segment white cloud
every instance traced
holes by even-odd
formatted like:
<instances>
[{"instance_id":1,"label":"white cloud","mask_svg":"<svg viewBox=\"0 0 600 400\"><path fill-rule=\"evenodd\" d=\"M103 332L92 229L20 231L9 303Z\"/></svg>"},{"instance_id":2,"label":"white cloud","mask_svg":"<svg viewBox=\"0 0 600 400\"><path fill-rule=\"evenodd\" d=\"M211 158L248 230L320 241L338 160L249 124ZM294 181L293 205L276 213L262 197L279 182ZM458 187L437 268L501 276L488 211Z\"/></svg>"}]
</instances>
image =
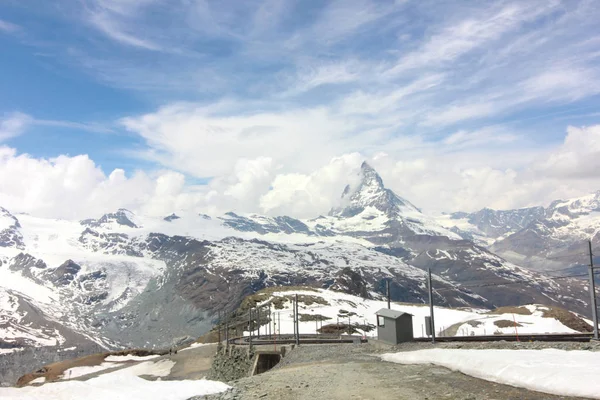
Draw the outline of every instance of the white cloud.
<instances>
[{"instance_id":1,"label":"white cloud","mask_svg":"<svg viewBox=\"0 0 600 400\"><path fill-rule=\"evenodd\" d=\"M62 155L54 158L35 158L26 154L17 154L16 150L8 147L0 147L0 205L14 212L27 212L35 215L57 218L79 219L96 216L124 207L143 214L161 216L176 212L224 213L231 210L243 212L250 211L259 211L258 204L259 197L268 190L272 177L271 161L267 159L243 160L227 176L217 179L206 186L187 185L183 174L173 171L165 170L149 173L138 171L127 177L123 169L115 169L108 176L86 154L72 157Z\"/></svg>"},{"instance_id":2,"label":"white cloud","mask_svg":"<svg viewBox=\"0 0 600 400\"><path fill-rule=\"evenodd\" d=\"M598 82L598 72L592 68L580 67L577 65L556 65L543 72L538 75L534 76L522 83L522 87L530 96L541 97L547 100L565 100L574 101L587 96L596 94L600 92L600 85Z\"/></svg>"},{"instance_id":3,"label":"white cloud","mask_svg":"<svg viewBox=\"0 0 600 400\"><path fill-rule=\"evenodd\" d=\"M478 146L479 145L488 145L492 143L509 143L517 140L517 136L504 130L494 127L490 127L475 131L461 130L446 137L443 141L443 144L453 146L454 149L458 148Z\"/></svg>"},{"instance_id":4,"label":"white cloud","mask_svg":"<svg viewBox=\"0 0 600 400\"><path fill-rule=\"evenodd\" d=\"M26 212L47 217L80 218L95 216L123 207L142 213L159 216L175 212L199 212L219 214L229 211L252 212L310 218L326 213L338 203L345 184L354 183L360 163L366 159L380 172L387 186L427 212L466 210L471 211L485 207L510 208L547 204L552 200L582 195L600 188L600 125L580 128L569 127L564 143L549 150L530 149L524 152L508 154L501 150L489 149L485 154L466 146L447 153L407 152L402 158L380 152L367 157L358 153L350 153L336 157L307 173L289 172L269 157L246 158L238 161L235 166L203 186L188 184L183 174L168 169L151 173L137 172L128 177L123 170L116 169L107 175L86 155L40 159L24 154L18 155L14 149L0 146L0 205L16 212ZM473 137L479 141L479 134L458 133L455 139L459 146Z\"/></svg>"},{"instance_id":5,"label":"white cloud","mask_svg":"<svg viewBox=\"0 0 600 400\"><path fill-rule=\"evenodd\" d=\"M315 65L310 64L306 67L300 69L297 74L290 76L293 87L283 94L288 95L302 93L323 85L332 84L339 84L352 82L358 79L360 75L363 71L359 70L363 67L358 63L348 61L344 63Z\"/></svg>"},{"instance_id":6,"label":"white cloud","mask_svg":"<svg viewBox=\"0 0 600 400\"><path fill-rule=\"evenodd\" d=\"M103 13L95 13L90 16L90 23L110 38L123 44L145 49L150 50L161 50L160 46L149 40L137 37L130 33L126 32L125 28L121 26L113 20L114 16Z\"/></svg>"},{"instance_id":7,"label":"white cloud","mask_svg":"<svg viewBox=\"0 0 600 400\"><path fill-rule=\"evenodd\" d=\"M139 13L143 8L157 2L157 0L90 0L84 14L89 24L94 27L109 38L121 44L149 50L161 50L161 46L146 38L141 38L137 32L137 25L136 21Z\"/></svg>"},{"instance_id":8,"label":"white cloud","mask_svg":"<svg viewBox=\"0 0 600 400\"><path fill-rule=\"evenodd\" d=\"M447 106L440 110L432 111L423 122L423 125L428 126L442 126L451 125L464 120L471 119L481 118L492 115L499 111L492 102L480 102L482 103L464 104L459 104Z\"/></svg>"},{"instance_id":9,"label":"white cloud","mask_svg":"<svg viewBox=\"0 0 600 400\"><path fill-rule=\"evenodd\" d=\"M600 188L600 125L583 128L568 128L568 133L563 143L551 149L530 149L518 152L489 149L484 153L462 145L472 140L494 140L489 136L493 130L485 132L459 132L452 136L455 150L446 154L440 153L428 154L424 152L404 154L401 158L383 153L366 158L380 173L386 185L427 212L472 211L487 207L503 209L549 204L553 200L584 195ZM272 214L293 213L304 218L327 212L338 200L344 186L337 182L346 182L363 159L361 155L355 154L335 159L329 164L310 174L281 174L274 179L273 190L261 198L261 209ZM507 135L499 141L511 140Z\"/></svg>"},{"instance_id":10,"label":"white cloud","mask_svg":"<svg viewBox=\"0 0 600 400\"><path fill-rule=\"evenodd\" d=\"M6 140L22 134L27 127L32 123L33 119L29 115L22 113L18 112L14 112L5 116L4 119L0 119L0 142L6 141Z\"/></svg>"},{"instance_id":11,"label":"white cloud","mask_svg":"<svg viewBox=\"0 0 600 400\"><path fill-rule=\"evenodd\" d=\"M229 105L208 107L181 104L162 108L155 113L133 118L126 118L122 122L125 127L145 139L150 150L136 155L159 162L169 168L176 169L196 177L208 177L225 175L240 158L256 159L262 157L271 158L276 164L285 162L287 166L293 165L296 170L306 171L314 167L315 163L324 163L336 152L346 152L348 147L355 146L350 139L345 146L340 141L343 134L353 132L355 128L353 121L334 116L330 110L318 108L306 109L296 109L279 112L261 112L232 115ZM232 107L238 107L237 103Z\"/></svg>"},{"instance_id":12,"label":"white cloud","mask_svg":"<svg viewBox=\"0 0 600 400\"><path fill-rule=\"evenodd\" d=\"M504 35L516 29L522 24L535 19L554 10L559 3L555 1L539 3L534 1L526 3L515 3L502 6L499 10L497 5L487 9L470 18L466 17L457 23L454 21L440 32L431 36L420 48L402 57L394 67L389 70L389 74L399 74L406 70L451 62L473 51L499 39Z\"/></svg>"},{"instance_id":13,"label":"white cloud","mask_svg":"<svg viewBox=\"0 0 600 400\"><path fill-rule=\"evenodd\" d=\"M8 33L12 33L17 31L20 30L20 26L17 25L13 23L0 19L0 31L3 31Z\"/></svg>"},{"instance_id":14,"label":"white cloud","mask_svg":"<svg viewBox=\"0 0 600 400\"><path fill-rule=\"evenodd\" d=\"M67 59L107 84L126 90L163 107L119 120L120 125L144 141L145 147L127 154L153 161L162 172L136 173L128 177L118 169L105 176L90 159L66 158L47 160L14 155L5 164L22 163L24 167L46 171L58 187L86 188L71 195L92 210L117 204L156 213L182 208L225 211L229 209L310 216L326 212L338 197L347 175L345 171L364 157L372 160L391 187L418 205L431 210L473 209L485 206L510 207L548 201L598 187L595 128L570 128L566 143L559 143L560 123L546 131L566 104L593 107L600 89L597 63L600 41L589 38L598 33L598 12L593 1L505 1L479 6L457 2L385 2L362 0L338 0L313 6L300 16L296 3L280 0L237 2L134 0L87 0L73 13L107 41L89 37L55 47L67 48ZM31 124L103 130L114 126L35 120L17 113L0 122L0 141L18 134ZM37 192L17 188L27 207L49 213L57 212L61 197L36 180ZM186 186L184 177L214 178L208 186ZM518 121L540 117L546 122L539 128ZM65 173L74 164L87 174ZM91 187L81 180L90 175Z\"/></svg>"},{"instance_id":15,"label":"white cloud","mask_svg":"<svg viewBox=\"0 0 600 400\"><path fill-rule=\"evenodd\" d=\"M360 154L353 153L332 159L329 163L310 174L287 173L278 175L274 178L271 189L260 198L260 207L263 212L273 215L283 215L288 214L304 218L312 218L320 214L324 214L337 204L346 185L356 178L356 171L364 160Z\"/></svg>"},{"instance_id":16,"label":"white cloud","mask_svg":"<svg viewBox=\"0 0 600 400\"><path fill-rule=\"evenodd\" d=\"M539 160L535 167L538 173L568 180L573 179L596 179L600 178L600 125L586 127L568 127L567 134L564 144ZM591 190L600 189L600 184L596 187L592 187Z\"/></svg>"}]
</instances>

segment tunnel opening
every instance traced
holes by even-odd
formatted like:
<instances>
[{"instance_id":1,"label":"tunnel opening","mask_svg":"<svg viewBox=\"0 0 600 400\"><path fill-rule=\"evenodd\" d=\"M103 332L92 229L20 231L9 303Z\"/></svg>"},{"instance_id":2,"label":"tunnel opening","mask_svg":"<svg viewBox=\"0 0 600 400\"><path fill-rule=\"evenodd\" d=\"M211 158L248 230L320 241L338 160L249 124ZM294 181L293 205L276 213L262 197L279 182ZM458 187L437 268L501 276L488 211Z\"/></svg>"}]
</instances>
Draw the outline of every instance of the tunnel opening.
<instances>
[{"instance_id":1,"label":"tunnel opening","mask_svg":"<svg viewBox=\"0 0 600 400\"><path fill-rule=\"evenodd\" d=\"M252 375L257 375L268 371L278 364L281 359L281 354L277 352L261 352L256 354L256 359Z\"/></svg>"}]
</instances>

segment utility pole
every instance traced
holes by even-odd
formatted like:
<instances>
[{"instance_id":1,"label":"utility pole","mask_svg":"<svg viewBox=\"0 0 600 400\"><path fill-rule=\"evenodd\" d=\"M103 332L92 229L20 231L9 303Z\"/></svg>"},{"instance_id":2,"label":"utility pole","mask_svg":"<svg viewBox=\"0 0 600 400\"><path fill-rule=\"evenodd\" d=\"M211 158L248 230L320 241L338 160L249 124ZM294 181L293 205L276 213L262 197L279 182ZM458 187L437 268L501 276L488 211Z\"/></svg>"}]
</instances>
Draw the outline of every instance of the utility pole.
<instances>
[{"instance_id":1,"label":"utility pole","mask_svg":"<svg viewBox=\"0 0 600 400\"><path fill-rule=\"evenodd\" d=\"M252 345L252 308L250 308L249 311L248 330L249 328L249 344Z\"/></svg>"},{"instance_id":2,"label":"utility pole","mask_svg":"<svg viewBox=\"0 0 600 400\"><path fill-rule=\"evenodd\" d=\"M391 309L390 287L390 283L389 280L390 279L386 280L386 286L387 304L387 308L390 309Z\"/></svg>"},{"instance_id":3,"label":"utility pole","mask_svg":"<svg viewBox=\"0 0 600 400\"><path fill-rule=\"evenodd\" d=\"M271 325L273 320L272 317L271 309L271 305L269 302L268 309L268 334L270 338L272 335Z\"/></svg>"},{"instance_id":4,"label":"utility pole","mask_svg":"<svg viewBox=\"0 0 600 400\"><path fill-rule=\"evenodd\" d=\"M230 347L229 346L229 327L228 314L226 311L225 316L225 334L226 348Z\"/></svg>"},{"instance_id":5,"label":"utility pole","mask_svg":"<svg viewBox=\"0 0 600 400\"><path fill-rule=\"evenodd\" d=\"M293 330L294 340L296 337L296 313L295 300L295 296L292 300L292 310L293 326Z\"/></svg>"},{"instance_id":6,"label":"utility pole","mask_svg":"<svg viewBox=\"0 0 600 400\"><path fill-rule=\"evenodd\" d=\"M257 338L260 339L260 328L261 324L260 315L260 306L258 306L257 309Z\"/></svg>"},{"instance_id":7,"label":"utility pole","mask_svg":"<svg viewBox=\"0 0 600 400\"><path fill-rule=\"evenodd\" d=\"M296 325L296 345L300 346L300 342L299 323L299 314L298 309L299 311L298 299L298 295L296 292L295 297L295 305Z\"/></svg>"},{"instance_id":8,"label":"utility pole","mask_svg":"<svg viewBox=\"0 0 600 400\"><path fill-rule=\"evenodd\" d=\"M218 331L218 341L220 347L221 341L221 311L218 311L218 319L217 323Z\"/></svg>"},{"instance_id":9,"label":"utility pole","mask_svg":"<svg viewBox=\"0 0 600 400\"><path fill-rule=\"evenodd\" d=\"M598 313L596 300L595 285L594 269L592 247L591 239L588 243L589 245L590 267L589 271L590 285L591 304L592 310L592 314L594 327L594 339L597 340L599 339L598 326Z\"/></svg>"},{"instance_id":10,"label":"utility pole","mask_svg":"<svg viewBox=\"0 0 600 400\"><path fill-rule=\"evenodd\" d=\"M432 343L435 344L435 332L434 313L433 298L432 287L431 270L432 269L428 268L428 279L427 277L429 295L430 311L431 334Z\"/></svg>"}]
</instances>

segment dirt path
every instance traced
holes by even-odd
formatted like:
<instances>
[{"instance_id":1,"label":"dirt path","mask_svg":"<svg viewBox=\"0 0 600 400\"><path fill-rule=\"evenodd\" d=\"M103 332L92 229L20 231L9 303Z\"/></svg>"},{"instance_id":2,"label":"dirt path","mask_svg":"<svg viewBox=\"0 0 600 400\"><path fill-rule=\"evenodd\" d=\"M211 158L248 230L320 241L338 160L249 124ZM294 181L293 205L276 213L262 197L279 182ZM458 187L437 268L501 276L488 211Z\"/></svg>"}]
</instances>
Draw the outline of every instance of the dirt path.
<instances>
[{"instance_id":1,"label":"dirt path","mask_svg":"<svg viewBox=\"0 0 600 400\"><path fill-rule=\"evenodd\" d=\"M183 350L174 355L166 356L169 359L176 362L172 369L170 374L167 379L177 379L175 380L191 379L191 380L204 378L210 370L217 346L215 344L192 348Z\"/></svg>"},{"instance_id":2,"label":"dirt path","mask_svg":"<svg viewBox=\"0 0 600 400\"><path fill-rule=\"evenodd\" d=\"M516 399L547 400L574 398L556 396L489 382L470 377L441 367L426 365L405 365L383 362L372 355L376 351L368 345L358 346L347 345L346 348L338 347L331 350L313 346L304 346L291 352L281 366L261 375L242 379L232 384L238 388L229 398L244 400L258 398L268 400L288 399L292 400L339 399L408 399L412 400L419 399L501 400Z\"/></svg>"}]
</instances>

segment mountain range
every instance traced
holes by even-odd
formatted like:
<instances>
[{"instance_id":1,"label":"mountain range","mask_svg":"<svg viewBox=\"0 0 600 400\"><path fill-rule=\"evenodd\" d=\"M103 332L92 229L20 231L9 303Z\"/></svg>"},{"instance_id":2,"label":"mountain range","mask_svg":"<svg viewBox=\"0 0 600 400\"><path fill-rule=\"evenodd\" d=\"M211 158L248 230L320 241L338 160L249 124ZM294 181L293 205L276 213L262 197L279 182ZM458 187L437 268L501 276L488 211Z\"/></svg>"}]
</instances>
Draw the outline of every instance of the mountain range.
<instances>
[{"instance_id":1,"label":"mountain range","mask_svg":"<svg viewBox=\"0 0 600 400\"><path fill-rule=\"evenodd\" d=\"M123 209L94 218L77 221L45 219L0 209L0 347L35 346L54 344L65 346L91 341L107 347L134 346L161 346L206 332L215 321L217 312L235 310L245 296L269 286L309 286L337 290L369 299L381 299L390 280L392 300L421 303L427 300L426 269L433 270L434 299L437 305L486 307L539 303L559 306L588 314L588 297L585 281L575 278L556 279L522 262L568 251L592 229L586 223L598 207L598 193L588 199L553 203L552 207L505 211L484 210L474 214L458 213L441 217L430 216L386 187L374 169L364 162L356 184L345 187L339 204L326 215L302 221L288 216L273 217L229 212L220 216L173 214L159 218L138 215ZM548 250L540 251L541 241Z\"/></svg>"},{"instance_id":2,"label":"mountain range","mask_svg":"<svg viewBox=\"0 0 600 400\"><path fill-rule=\"evenodd\" d=\"M474 213L466 213L460 212L447 215L439 219L441 224L451 229L462 237L473 241L508 260L532 270L554 274L579 274L586 271L589 265L589 240L594 248L600 247L600 191L574 199L553 201L548 207L537 207L498 211L489 209L484 209Z\"/></svg>"}]
</instances>

